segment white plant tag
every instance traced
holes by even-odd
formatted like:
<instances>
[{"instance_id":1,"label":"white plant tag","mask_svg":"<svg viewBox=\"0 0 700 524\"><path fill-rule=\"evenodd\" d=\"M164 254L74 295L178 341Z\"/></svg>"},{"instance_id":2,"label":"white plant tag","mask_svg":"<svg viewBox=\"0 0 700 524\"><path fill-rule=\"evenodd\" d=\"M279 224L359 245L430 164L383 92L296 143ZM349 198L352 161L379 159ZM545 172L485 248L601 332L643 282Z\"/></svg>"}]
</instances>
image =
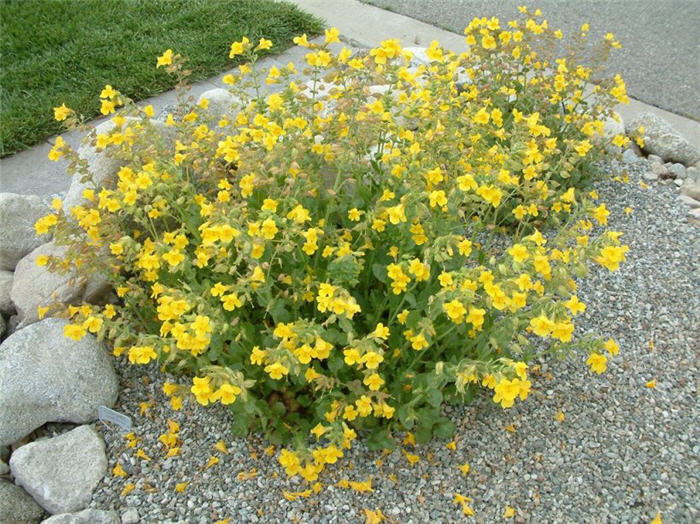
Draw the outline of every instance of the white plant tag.
<instances>
[{"instance_id":1,"label":"white plant tag","mask_svg":"<svg viewBox=\"0 0 700 524\"><path fill-rule=\"evenodd\" d=\"M120 413L105 406L101 405L98 408L98 417L100 421L105 422L111 422L117 425L126 431L131 431L132 423L130 417Z\"/></svg>"}]
</instances>

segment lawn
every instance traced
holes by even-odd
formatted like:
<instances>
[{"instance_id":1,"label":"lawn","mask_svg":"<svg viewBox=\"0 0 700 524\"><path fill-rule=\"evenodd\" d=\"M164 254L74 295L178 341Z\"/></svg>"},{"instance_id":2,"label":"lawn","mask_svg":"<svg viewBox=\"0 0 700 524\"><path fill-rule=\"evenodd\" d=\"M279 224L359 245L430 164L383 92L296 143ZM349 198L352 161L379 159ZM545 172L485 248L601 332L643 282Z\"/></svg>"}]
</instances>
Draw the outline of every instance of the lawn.
<instances>
[{"instance_id":1,"label":"lawn","mask_svg":"<svg viewBox=\"0 0 700 524\"><path fill-rule=\"evenodd\" d=\"M311 36L319 33L323 26L321 21L301 11L295 5L265 0L0 0L0 156L6 156L27 148L61 131L59 123L54 121L52 108L63 103L88 117L99 115L99 93L106 83L137 101L172 88L175 81L161 69L156 69L156 57L169 47L187 58L193 81L206 78L233 66L238 62L227 57L230 43L244 36L254 39L265 37L275 43L269 53L277 53L292 45L292 38L304 32Z\"/></svg>"}]
</instances>

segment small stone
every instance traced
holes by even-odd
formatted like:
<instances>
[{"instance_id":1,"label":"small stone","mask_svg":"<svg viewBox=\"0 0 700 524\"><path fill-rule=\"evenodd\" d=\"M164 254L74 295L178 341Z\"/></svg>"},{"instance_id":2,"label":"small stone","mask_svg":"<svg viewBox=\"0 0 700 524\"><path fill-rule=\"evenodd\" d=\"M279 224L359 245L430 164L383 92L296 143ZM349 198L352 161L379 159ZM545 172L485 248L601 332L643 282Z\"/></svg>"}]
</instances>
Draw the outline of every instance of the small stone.
<instances>
[{"instance_id":1,"label":"small stone","mask_svg":"<svg viewBox=\"0 0 700 524\"><path fill-rule=\"evenodd\" d=\"M10 467L16 482L26 490L40 505L53 514L79 511L88 505L92 497L92 492L107 471L107 460L103 440L91 426L84 425L59 436L30 443L15 450L10 459Z\"/></svg>"},{"instance_id":2,"label":"small stone","mask_svg":"<svg viewBox=\"0 0 700 524\"><path fill-rule=\"evenodd\" d=\"M665 161L677 162L689 166L696 163L700 158L700 152L692 145L680 134L676 131L663 119L651 112L647 112L641 114L629 123L628 130L632 131L642 126L644 127L644 150L659 156Z\"/></svg>"},{"instance_id":3,"label":"small stone","mask_svg":"<svg viewBox=\"0 0 700 524\"><path fill-rule=\"evenodd\" d=\"M140 521L139 514L136 508L128 508L121 514L121 524L136 524Z\"/></svg>"},{"instance_id":4,"label":"small stone","mask_svg":"<svg viewBox=\"0 0 700 524\"><path fill-rule=\"evenodd\" d=\"M664 162L662 158L658 156L653 154L650 154L647 156L647 160L651 163L656 163L663 164Z\"/></svg>"},{"instance_id":5,"label":"small stone","mask_svg":"<svg viewBox=\"0 0 700 524\"><path fill-rule=\"evenodd\" d=\"M689 197L696 200L700 200L700 184L690 183L691 184L685 183L681 188L681 194Z\"/></svg>"},{"instance_id":6,"label":"small stone","mask_svg":"<svg viewBox=\"0 0 700 524\"><path fill-rule=\"evenodd\" d=\"M699 184L700 184L700 168L694 166L686 169L686 180L688 180L694 183Z\"/></svg>"},{"instance_id":7,"label":"small stone","mask_svg":"<svg viewBox=\"0 0 700 524\"><path fill-rule=\"evenodd\" d=\"M0 523L32 523L39 522L44 512L42 508L20 487L6 480L0 479Z\"/></svg>"},{"instance_id":8,"label":"small stone","mask_svg":"<svg viewBox=\"0 0 700 524\"><path fill-rule=\"evenodd\" d=\"M696 208L700 208L700 201L694 199L686 195L679 195L678 198L679 202L690 207L692 209Z\"/></svg>"},{"instance_id":9,"label":"small stone","mask_svg":"<svg viewBox=\"0 0 700 524\"><path fill-rule=\"evenodd\" d=\"M32 250L51 239L49 235L36 236L34 225L38 219L50 213L51 209L36 195L23 195L11 193L0 193L0 269L12 271L20 260Z\"/></svg>"},{"instance_id":10,"label":"small stone","mask_svg":"<svg viewBox=\"0 0 700 524\"><path fill-rule=\"evenodd\" d=\"M12 271L0 270L0 314L10 316L15 310L15 309L10 296L14 274Z\"/></svg>"},{"instance_id":11,"label":"small stone","mask_svg":"<svg viewBox=\"0 0 700 524\"><path fill-rule=\"evenodd\" d=\"M680 188L683 184L684 183L682 179L678 178L677 178L673 180L673 182L676 186Z\"/></svg>"},{"instance_id":12,"label":"small stone","mask_svg":"<svg viewBox=\"0 0 700 524\"><path fill-rule=\"evenodd\" d=\"M668 171L676 176L676 178L686 178L686 167L679 163L673 163L666 166Z\"/></svg>"},{"instance_id":13,"label":"small stone","mask_svg":"<svg viewBox=\"0 0 700 524\"><path fill-rule=\"evenodd\" d=\"M49 318L31 325L12 334L0 346L0 445L12 444L48 421L83 423L97 419L98 405L114 406L118 393L118 380L109 355L104 347L91 333L78 342L65 337L63 331L68 322L62 319Z\"/></svg>"},{"instance_id":14,"label":"small stone","mask_svg":"<svg viewBox=\"0 0 700 524\"><path fill-rule=\"evenodd\" d=\"M88 508L78 513L64 513L53 516L41 522L41 524L120 524L120 520L116 511L107 511Z\"/></svg>"},{"instance_id":15,"label":"small stone","mask_svg":"<svg viewBox=\"0 0 700 524\"><path fill-rule=\"evenodd\" d=\"M644 160L639 156L631 149L626 149L622 155L622 161L628 164L633 164L638 163Z\"/></svg>"},{"instance_id":16,"label":"small stone","mask_svg":"<svg viewBox=\"0 0 700 524\"><path fill-rule=\"evenodd\" d=\"M700 220L700 208L696 208L694 209L690 209L687 214L692 218L696 220Z\"/></svg>"},{"instance_id":17,"label":"small stone","mask_svg":"<svg viewBox=\"0 0 700 524\"><path fill-rule=\"evenodd\" d=\"M653 172L647 172L642 175L645 180L650 181L655 181L659 178L657 174Z\"/></svg>"},{"instance_id":18,"label":"small stone","mask_svg":"<svg viewBox=\"0 0 700 524\"><path fill-rule=\"evenodd\" d=\"M661 163L652 163L651 166L652 172L660 176L663 175L667 174L669 172L665 165Z\"/></svg>"}]
</instances>

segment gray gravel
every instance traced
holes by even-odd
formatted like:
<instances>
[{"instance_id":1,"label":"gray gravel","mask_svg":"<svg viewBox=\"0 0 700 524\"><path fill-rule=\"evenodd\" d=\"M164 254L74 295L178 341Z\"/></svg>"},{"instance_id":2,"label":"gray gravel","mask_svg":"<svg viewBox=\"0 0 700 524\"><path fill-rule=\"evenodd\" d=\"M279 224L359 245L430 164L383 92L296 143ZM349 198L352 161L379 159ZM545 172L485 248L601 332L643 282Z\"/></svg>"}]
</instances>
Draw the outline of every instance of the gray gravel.
<instances>
[{"instance_id":1,"label":"gray gravel","mask_svg":"<svg viewBox=\"0 0 700 524\"><path fill-rule=\"evenodd\" d=\"M103 426L111 469L117 458L131 475L128 480L109 476L96 489L91 507L116 510L132 522L136 512L142 522L210 522L231 516L231 522L285 521L320 522L356 522L364 519L363 508L379 509L394 522L460 522L464 515L452 501L455 492L473 498L476 522L500 521L507 505L516 509L516 522L648 522L660 511L665 522L697 522L700 517L699 471L700 435L697 385L699 381L697 327L700 323L700 226L687 222L675 185L652 184L645 191L637 184L648 165L645 161L630 167L631 184L610 181L597 184L601 199L609 205L611 229L622 231L630 249L627 262L615 274L599 267L580 287L579 295L589 307L579 318L578 329L616 338L622 350L602 376L591 374L582 357L570 362L543 361L540 375L535 377L531 397L509 410L502 410L484 396L471 405L447 411L459 427L456 452L437 442L412 450L422 458L413 468L398 450L386 458L381 470L374 462L380 454L369 454L358 445L348 456L353 469L332 469L322 479L325 488L320 494L292 502L283 499L282 490L303 491L301 482L290 482L272 457L264 454L265 443L258 438L234 439L229 435L229 414L220 405L209 409L187 403L180 412L171 412L161 391L163 379L154 366L140 367L118 364L123 388L116 408L134 417L135 431L151 461L136 459L119 432ZM181 423L182 456L165 460L157 436L166 431L168 417ZM341 478L364 480L373 476L373 493L360 494L331 485ZM230 453L225 457L212 448L220 438L228 444ZM260 472L254 479L238 481L237 474L255 468ZM201 469L211 455L219 455L222 462L205 471ZM119 497L125 482L134 482L137 488L127 497ZM468 461L472 469L465 478L455 466ZM175 493L175 482L192 481L184 493ZM139 402L153 402L153 407L140 417ZM561 423L553 418L560 410L567 416ZM653 378L658 384L654 390L644 386ZM631 215L624 214L627 205L635 209ZM503 429L513 424L515 433Z\"/></svg>"},{"instance_id":2,"label":"gray gravel","mask_svg":"<svg viewBox=\"0 0 700 524\"><path fill-rule=\"evenodd\" d=\"M561 28L568 35L578 30L584 22L590 23L590 38L598 38L612 31L624 46L611 57L609 70L613 73L621 73L627 84L629 95L642 101L678 114L700 120L700 85L698 74L700 67L700 40L697 35L700 22L700 3L696 0L575 0L539 0L533 3L521 0L360 0L367 3L391 10L461 34L468 22L476 16L496 16L509 21L518 15L517 5L526 5L532 9L540 7L551 25Z\"/></svg>"}]
</instances>

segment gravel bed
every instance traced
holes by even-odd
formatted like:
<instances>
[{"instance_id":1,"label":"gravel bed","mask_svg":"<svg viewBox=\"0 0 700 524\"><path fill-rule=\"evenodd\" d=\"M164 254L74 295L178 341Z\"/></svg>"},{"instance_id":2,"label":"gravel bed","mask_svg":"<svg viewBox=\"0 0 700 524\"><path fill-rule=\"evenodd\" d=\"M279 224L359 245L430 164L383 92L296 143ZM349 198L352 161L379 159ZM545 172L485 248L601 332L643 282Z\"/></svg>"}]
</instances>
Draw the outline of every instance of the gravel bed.
<instances>
[{"instance_id":1,"label":"gravel bed","mask_svg":"<svg viewBox=\"0 0 700 524\"><path fill-rule=\"evenodd\" d=\"M364 509L381 509L390 522L454 522L466 519L453 500L455 492L472 498L476 522L501 521L507 506L515 509L515 522L648 522L660 511L665 522L697 522L700 517L700 427L698 423L698 329L700 318L700 226L687 222L674 185L651 184L647 190L639 186L645 162L629 168L631 183L605 181L595 185L610 210L610 229L622 231L630 250L620 270L613 273L598 267L581 283L578 294L588 307L577 319L577 333L589 331L618 340L621 354L609 361L608 371L599 377L587 369L584 356L565 362L543 361L529 398L504 411L484 395L467 406L446 409L458 427L457 450L449 451L441 441L411 449L422 458L412 467L399 450L385 457L380 468L375 462L382 454L369 453L357 444L347 459L322 476L323 491L310 497L288 502L281 492L307 489L301 481L289 481L259 437L232 439L228 411L221 406L206 408L186 402L181 411L172 412L161 389L164 379L155 366L137 367L118 363L123 388L116 409L133 417L135 433L150 461L136 458L118 429L100 426L107 445L110 469L119 461L131 476L126 479L108 475L95 490L91 507L116 510L131 523L137 513L141 522L182 522L207 523L230 517L232 522L357 522L365 520ZM168 417L180 423L181 455L166 460L157 436L166 432ZM374 492L358 493L333 485L341 478L363 481L372 476ZM228 444L229 454L225 456L213 447L220 438ZM203 468L212 454L222 460L208 470ZM119 496L127 481L137 486L127 496ZM246 481L236 477L255 468L259 473ZM471 471L465 477L455 466L469 462ZM191 481L183 493L175 492L175 483ZM138 404L148 401L153 405L141 416ZM559 411L566 415L562 422L554 417ZM656 389L644 386L655 378Z\"/></svg>"}]
</instances>

